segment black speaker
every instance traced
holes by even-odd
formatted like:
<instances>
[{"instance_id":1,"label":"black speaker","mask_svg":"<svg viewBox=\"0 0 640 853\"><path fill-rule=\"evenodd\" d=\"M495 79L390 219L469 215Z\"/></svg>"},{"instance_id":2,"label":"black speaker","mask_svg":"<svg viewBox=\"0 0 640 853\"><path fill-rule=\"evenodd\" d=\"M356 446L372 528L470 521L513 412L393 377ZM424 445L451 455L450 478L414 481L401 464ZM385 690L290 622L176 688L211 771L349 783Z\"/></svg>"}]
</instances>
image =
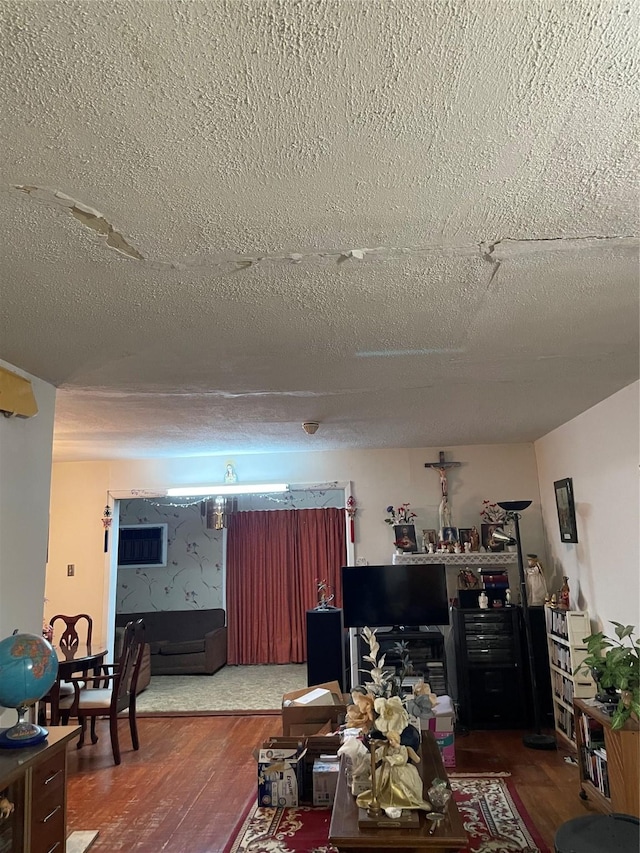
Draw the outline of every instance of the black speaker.
<instances>
[{"instance_id":1,"label":"black speaker","mask_svg":"<svg viewBox=\"0 0 640 853\"><path fill-rule=\"evenodd\" d=\"M346 692L346 664L345 651L346 639L342 609L336 608L306 610L307 666L307 684L311 686L331 681L337 681L340 685L342 692Z\"/></svg>"}]
</instances>

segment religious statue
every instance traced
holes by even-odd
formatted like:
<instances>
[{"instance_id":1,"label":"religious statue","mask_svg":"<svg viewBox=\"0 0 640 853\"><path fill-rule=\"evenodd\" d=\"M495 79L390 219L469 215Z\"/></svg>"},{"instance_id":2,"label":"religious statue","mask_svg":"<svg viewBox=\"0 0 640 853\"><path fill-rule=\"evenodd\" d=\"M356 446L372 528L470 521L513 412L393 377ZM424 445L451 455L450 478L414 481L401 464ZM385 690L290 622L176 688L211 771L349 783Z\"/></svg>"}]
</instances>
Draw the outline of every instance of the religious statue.
<instances>
[{"instance_id":1,"label":"religious statue","mask_svg":"<svg viewBox=\"0 0 640 853\"><path fill-rule=\"evenodd\" d=\"M425 463L425 467L436 469L439 475L441 490L441 500L439 506L439 524L441 537L444 529L452 526L451 519L451 512L448 500L447 468L457 467L462 463L454 462L445 462L445 454L441 451L439 454L439 461L432 463Z\"/></svg>"},{"instance_id":2,"label":"religious statue","mask_svg":"<svg viewBox=\"0 0 640 853\"><path fill-rule=\"evenodd\" d=\"M536 606L545 604L545 597L548 593L543 568L536 554L527 554L527 561L528 565L525 572L527 601L529 606Z\"/></svg>"},{"instance_id":3,"label":"religious statue","mask_svg":"<svg viewBox=\"0 0 640 853\"><path fill-rule=\"evenodd\" d=\"M477 529L474 525L471 529L469 536L469 540L471 545L471 551L475 552L479 552L480 542L480 536Z\"/></svg>"},{"instance_id":4,"label":"religious statue","mask_svg":"<svg viewBox=\"0 0 640 853\"><path fill-rule=\"evenodd\" d=\"M451 513L447 495L443 495L439 507L439 523L441 534L442 536L442 531L445 528L451 527Z\"/></svg>"}]
</instances>

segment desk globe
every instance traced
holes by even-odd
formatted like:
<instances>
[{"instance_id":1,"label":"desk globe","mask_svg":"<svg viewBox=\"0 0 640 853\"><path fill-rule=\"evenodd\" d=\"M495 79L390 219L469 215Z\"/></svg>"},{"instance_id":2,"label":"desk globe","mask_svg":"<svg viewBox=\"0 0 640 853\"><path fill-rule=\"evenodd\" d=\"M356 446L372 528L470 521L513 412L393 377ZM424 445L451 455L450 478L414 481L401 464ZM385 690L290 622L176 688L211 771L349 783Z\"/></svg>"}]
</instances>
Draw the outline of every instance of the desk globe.
<instances>
[{"instance_id":1,"label":"desk globe","mask_svg":"<svg viewBox=\"0 0 640 853\"><path fill-rule=\"evenodd\" d=\"M6 708L15 708L19 716L16 724L0 733L0 747L9 748L32 746L44 740L48 734L48 730L25 719L29 706L33 704L48 692L56 680L58 668L58 660L54 648L43 637L31 634L16 634L0 641L0 705Z\"/></svg>"}]
</instances>

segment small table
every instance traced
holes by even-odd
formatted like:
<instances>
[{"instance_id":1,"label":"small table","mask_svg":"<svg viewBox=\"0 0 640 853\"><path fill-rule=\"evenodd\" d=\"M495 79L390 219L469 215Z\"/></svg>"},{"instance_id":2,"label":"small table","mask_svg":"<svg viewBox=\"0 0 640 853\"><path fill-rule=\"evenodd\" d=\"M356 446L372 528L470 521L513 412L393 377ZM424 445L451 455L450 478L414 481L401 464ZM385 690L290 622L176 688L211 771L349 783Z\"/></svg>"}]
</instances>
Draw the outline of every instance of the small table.
<instances>
[{"instance_id":1,"label":"small table","mask_svg":"<svg viewBox=\"0 0 640 853\"><path fill-rule=\"evenodd\" d=\"M433 835L428 834L433 825L423 812L419 813L420 824L418 828L405 829L401 828L388 829L382 828L360 829L358 825L358 807L355 798L348 789L343 759L340 769L329 832L329 841L337 847L340 852L353 850L384 851L430 851L434 853L445 853L462 849L469 843L456 803L451 798L443 821L438 824ZM421 772L424 797L434 778L447 779L438 746L432 732L424 732L421 747Z\"/></svg>"},{"instance_id":2,"label":"small table","mask_svg":"<svg viewBox=\"0 0 640 853\"><path fill-rule=\"evenodd\" d=\"M108 651L104 642L90 644L80 643L72 647L66 647L54 646L58 660L58 676L50 692L51 702L51 725L58 725L60 717L59 710L59 692L60 682L92 669L94 675L99 675L101 665Z\"/></svg>"}]
</instances>

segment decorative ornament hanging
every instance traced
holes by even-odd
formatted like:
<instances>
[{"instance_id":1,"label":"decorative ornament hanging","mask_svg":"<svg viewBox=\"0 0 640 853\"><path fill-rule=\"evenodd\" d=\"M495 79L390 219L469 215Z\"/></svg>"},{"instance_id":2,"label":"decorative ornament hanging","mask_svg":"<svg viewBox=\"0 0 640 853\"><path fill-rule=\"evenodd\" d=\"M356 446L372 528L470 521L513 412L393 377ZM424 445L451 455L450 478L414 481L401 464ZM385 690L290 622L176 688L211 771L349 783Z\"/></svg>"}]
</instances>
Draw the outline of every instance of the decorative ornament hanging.
<instances>
[{"instance_id":1,"label":"decorative ornament hanging","mask_svg":"<svg viewBox=\"0 0 640 853\"><path fill-rule=\"evenodd\" d=\"M356 505L356 501L352 495L347 499L346 506L346 511L348 516L350 520L350 539L351 543L355 543L355 523L354 521L357 510Z\"/></svg>"},{"instance_id":2,"label":"decorative ornament hanging","mask_svg":"<svg viewBox=\"0 0 640 853\"><path fill-rule=\"evenodd\" d=\"M108 553L109 541L109 530L111 527L113 519L112 516L112 512L109 506L107 504L104 509L103 514L102 520L104 531L104 553Z\"/></svg>"}]
</instances>

